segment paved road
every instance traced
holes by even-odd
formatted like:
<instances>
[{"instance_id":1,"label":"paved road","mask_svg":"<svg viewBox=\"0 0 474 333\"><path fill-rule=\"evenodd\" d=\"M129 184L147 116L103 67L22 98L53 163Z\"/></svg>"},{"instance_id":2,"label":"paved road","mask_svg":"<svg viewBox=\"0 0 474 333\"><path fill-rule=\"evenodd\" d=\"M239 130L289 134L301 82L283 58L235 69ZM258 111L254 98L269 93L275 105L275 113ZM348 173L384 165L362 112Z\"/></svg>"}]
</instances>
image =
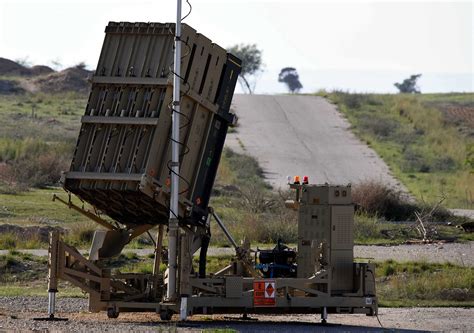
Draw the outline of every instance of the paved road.
<instances>
[{"instance_id":1,"label":"paved road","mask_svg":"<svg viewBox=\"0 0 474 333\"><path fill-rule=\"evenodd\" d=\"M388 167L380 157L349 130L350 123L337 111L336 107L321 97L298 95L234 95L233 108L239 118L237 132L229 134L226 142L227 146L239 152L245 152L257 158L271 185L286 189L287 175L308 175L312 183L355 183L369 179L374 179L401 188L399 182L392 176Z\"/></svg>"},{"instance_id":2,"label":"paved road","mask_svg":"<svg viewBox=\"0 0 474 333\"><path fill-rule=\"evenodd\" d=\"M364 246L356 245L354 249L356 258L372 259L378 261L382 261L390 259L398 261L422 261L438 263L448 262L459 265L474 267L474 241L463 243L432 244L414 245L382 246ZM233 255L235 253L233 249L229 248L219 248L211 247L208 252L209 256ZM153 249L125 249L124 252L133 252L140 256L144 256L153 253ZM47 256L47 250L43 249L33 249L29 250L19 250L19 251L33 254L39 256ZM0 250L0 255L8 254L8 250Z\"/></svg>"}]
</instances>

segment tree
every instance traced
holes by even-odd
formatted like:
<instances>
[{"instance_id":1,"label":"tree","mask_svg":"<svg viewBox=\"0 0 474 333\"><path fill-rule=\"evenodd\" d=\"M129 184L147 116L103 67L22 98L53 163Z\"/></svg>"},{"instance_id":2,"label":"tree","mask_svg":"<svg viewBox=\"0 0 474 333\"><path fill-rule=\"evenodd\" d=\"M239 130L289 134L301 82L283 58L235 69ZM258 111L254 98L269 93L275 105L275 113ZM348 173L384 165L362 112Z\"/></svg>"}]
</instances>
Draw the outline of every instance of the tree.
<instances>
[{"instance_id":1,"label":"tree","mask_svg":"<svg viewBox=\"0 0 474 333\"><path fill-rule=\"evenodd\" d=\"M251 77L258 73L261 69L262 65L262 51L258 49L256 44L238 44L227 49L231 53L242 60L242 69L239 77L239 81L241 85L244 90L248 90L249 94L253 93L255 89L255 77L251 85Z\"/></svg>"},{"instance_id":2,"label":"tree","mask_svg":"<svg viewBox=\"0 0 474 333\"><path fill-rule=\"evenodd\" d=\"M84 61L82 61L80 62L74 66L76 68L81 70L85 70L87 66Z\"/></svg>"},{"instance_id":3,"label":"tree","mask_svg":"<svg viewBox=\"0 0 474 333\"><path fill-rule=\"evenodd\" d=\"M15 58L15 62L21 65L22 66L27 67L31 67L32 65L32 64L28 56L25 57L16 59Z\"/></svg>"},{"instance_id":4,"label":"tree","mask_svg":"<svg viewBox=\"0 0 474 333\"><path fill-rule=\"evenodd\" d=\"M291 93L296 93L300 91L303 87L300 81L299 80L299 76L295 68L290 67L286 67L282 69L281 70L279 74L278 81L286 84L288 89Z\"/></svg>"},{"instance_id":5,"label":"tree","mask_svg":"<svg viewBox=\"0 0 474 333\"><path fill-rule=\"evenodd\" d=\"M412 75L401 83L394 83L394 85L398 88L400 93L420 93L419 87L417 85L417 80L423 75L421 74L415 74L417 75Z\"/></svg>"},{"instance_id":6,"label":"tree","mask_svg":"<svg viewBox=\"0 0 474 333\"><path fill-rule=\"evenodd\" d=\"M51 66L52 67L57 71L61 69L63 66L60 59L58 58L54 59L49 61L49 62Z\"/></svg>"}]
</instances>

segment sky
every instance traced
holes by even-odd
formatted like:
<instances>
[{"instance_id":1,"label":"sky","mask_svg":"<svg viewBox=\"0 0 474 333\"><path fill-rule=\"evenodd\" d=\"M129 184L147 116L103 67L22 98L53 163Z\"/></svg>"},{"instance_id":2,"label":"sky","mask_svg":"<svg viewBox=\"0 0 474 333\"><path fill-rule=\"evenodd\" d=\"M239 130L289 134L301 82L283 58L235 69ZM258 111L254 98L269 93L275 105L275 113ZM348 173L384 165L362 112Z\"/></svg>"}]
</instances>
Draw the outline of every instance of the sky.
<instances>
[{"instance_id":1,"label":"sky","mask_svg":"<svg viewBox=\"0 0 474 333\"><path fill-rule=\"evenodd\" d=\"M422 73L419 85L423 92L474 91L474 8L473 1L456 2L440 1L358 1L238 0L189 0L194 8L185 22L221 46L226 47L239 43L255 43L263 52L264 69L255 80L257 93L283 93L287 88L276 80L282 67L296 67L305 92L311 93L321 89L339 89L361 92L396 92L393 82L400 82L411 74ZM91 69L95 68L104 36L104 29L108 21L175 22L176 1L152 0L0 0L0 57L26 60L33 64L52 65L55 61L65 67L84 61ZM187 13L188 5L183 0L183 13Z\"/></svg>"}]
</instances>

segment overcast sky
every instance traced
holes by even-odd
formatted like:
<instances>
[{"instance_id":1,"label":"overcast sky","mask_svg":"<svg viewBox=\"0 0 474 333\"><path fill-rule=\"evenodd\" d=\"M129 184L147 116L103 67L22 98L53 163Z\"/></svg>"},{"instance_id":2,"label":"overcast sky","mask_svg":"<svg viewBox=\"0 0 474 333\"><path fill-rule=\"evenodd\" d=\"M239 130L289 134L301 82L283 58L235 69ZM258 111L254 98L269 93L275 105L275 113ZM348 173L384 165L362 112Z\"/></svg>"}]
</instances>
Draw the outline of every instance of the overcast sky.
<instances>
[{"instance_id":1,"label":"overcast sky","mask_svg":"<svg viewBox=\"0 0 474 333\"><path fill-rule=\"evenodd\" d=\"M266 93L285 92L285 87L276 80L281 67L293 66L298 70L305 92L312 92L322 88L331 89L336 88L354 91L395 92L394 83L413 73L423 73L420 85L423 92L473 91L473 53L474 10L472 1L459 2L433 1L412 2L404 1L352 1L238 0L218 0L212 1L190 0L193 10L186 22L218 44L225 47L238 43L256 43L263 52L265 67L257 82L257 92ZM175 1L150 0L44 0L0 0L0 57L15 59L27 58L33 64L50 64L54 59L68 67L84 60L90 68L95 68L104 36L103 31L108 21L140 21L171 22L175 20ZM188 8L184 1L183 12Z\"/></svg>"}]
</instances>

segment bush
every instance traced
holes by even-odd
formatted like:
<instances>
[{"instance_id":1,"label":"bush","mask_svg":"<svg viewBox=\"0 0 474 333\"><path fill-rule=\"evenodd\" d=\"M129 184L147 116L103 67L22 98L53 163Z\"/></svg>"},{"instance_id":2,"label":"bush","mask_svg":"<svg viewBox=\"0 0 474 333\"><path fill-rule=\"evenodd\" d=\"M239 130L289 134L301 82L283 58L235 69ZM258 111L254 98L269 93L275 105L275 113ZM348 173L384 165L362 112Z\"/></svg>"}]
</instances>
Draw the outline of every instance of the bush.
<instances>
[{"instance_id":1,"label":"bush","mask_svg":"<svg viewBox=\"0 0 474 333\"><path fill-rule=\"evenodd\" d=\"M414 204L408 202L403 198L401 193L391 188L380 182L374 181L367 181L356 185L355 185L352 191L353 200L356 205L356 209L370 216L378 216L386 218L388 220L406 220L412 217L416 208Z\"/></svg>"},{"instance_id":2,"label":"bush","mask_svg":"<svg viewBox=\"0 0 474 333\"><path fill-rule=\"evenodd\" d=\"M451 171L456 169L457 168L457 164L455 160L451 157L447 156L443 156L436 158L433 163L433 168L438 171Z\"/></svg>"},{"instance_id":3,"label":"bush","mask_svg":"<svg viewBox=\"0 0 474 333\"><path fill-rule=\"evenodd\" d=\"M95 232L98 228L97 224L93 222L87 222L85 223L78 223L73 225L68 232L65 238L65 242L74 246L79 247L90 246Z\"/></svg>"},{"instance_id":4,"label":"bush","mask_svg":"<svg viewBox=\"0 0 474 333\"><path fill-rule=\"evenodd\" d=\"M403 153L402 170L405 172L419 172L426 173L431 171L431 166L429 162L425 156L421 152L408 148Z\"/></svg>"},{"instance_id":5,"label":"bush","mask_svg":"<svg viewBox=\"0 0 474 333\"><path fill-rule=\"evenodd\" d=\"M360 120L360 125L364 131L368 131L379 138L388 138L394 135L399 129L399 125L396 121L389 118L383 118L375 117L369 114L365 114L360 117L359 122Z\"/></svg>"},{"instance_id":6,"label":"bush","mask_svg":"<svg viewBox=\"0 0 474 333\"><path fill-rule=\"evenodd\" d=\"M283 214L279 216L274 216L272 219L268 219L263 226L263 232L258 240L258 241L262 242L266 242L275 243L280 239L285 243L296 243L298 239L298 232L296 216L289 211L288 210L288 214Z\"/></svg>"},{"instance_id":7,"label":"bush","mask_svg":"<svg viewBox=\"0 0 474 333\"><path fill-rule=\"evenodd\" d=\"M232 167L232 171L235 175L235 181L237 186L248 185L253 185L259 188L271 188L264 180L263 169L259 165L256 159L252 157L246 155L238 154L230 149L224 149L224 156Z\"/></svg>"},{"instance_id":8,"label":"bush","mask_svg":"<svg viewBox=\"0 0 474 333\"><path fill-rule=\"evenodd\" d=\"M363 213L359 213L354 216L354 240L362 240L375 239L380 238L380 229L377 223L377 217L371 217Z\"/></svg>"},{"instance_id":9,"label":"bush","mask_svg":"<svg viewBox=\"0 0 474 333\"><path fill-rule=\"evenodd\" d=\"M52 151L36 156L26 156L8 164L7 172L14 182L29 187L43 187L57 184L61 176L61 172L68 169L68 163L64 157L57 154L53 151Z\"/></svg>"},{"instance_id":10,"label":"bush","mask_svg":"<svg viewBox=\"0 0 474 333\"><path fill-rule=\"evenodd\" d=\"M384 276L388 276L396 274L395 273L395 269L392 265L388 265L386 266L385 267L384 272Z\"/></svg>"},{"instance_id":11,"label":"bush","mask_svg":"<svg viewBox=\"0 0 474 333\"><path fill-rule=\"evenodd\" d=\"M5 233L0 236L0 249L15 249L17 244L15 235L9 233Z\"/></svg>"}]
</instances>

